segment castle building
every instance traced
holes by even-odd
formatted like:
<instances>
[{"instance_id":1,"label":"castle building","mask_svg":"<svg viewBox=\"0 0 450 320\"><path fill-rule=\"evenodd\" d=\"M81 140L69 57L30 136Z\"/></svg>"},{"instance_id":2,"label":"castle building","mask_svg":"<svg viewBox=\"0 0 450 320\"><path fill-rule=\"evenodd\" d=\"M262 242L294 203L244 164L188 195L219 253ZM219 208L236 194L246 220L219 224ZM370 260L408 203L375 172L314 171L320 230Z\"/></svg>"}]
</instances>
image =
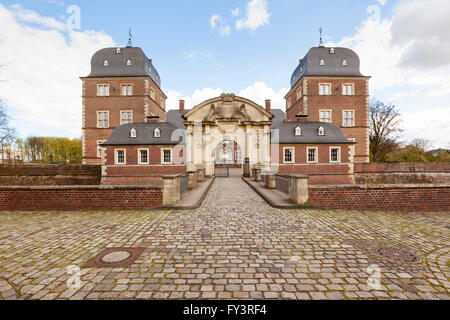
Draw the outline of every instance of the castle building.
<instances>
[{"instance_id":1,"label":"castle building","mask_svg":"<svg viewBox=\"0 0 450 320\"><path fill-rule=\"evenodd\" d=\"M353 168L355 162L369 162L368 114L369 78L362 75L359 70L359 57L353 51L343 48L326 48L322 46L311 49L295 70L291 80L291 89L286 96L286 112L272 107L269 99L263 107L244 97L226 94L203 102L187 111L182 100L177 110L166 111L166 96L161 89L161 80L152 62L140 48L131 47L102 49L93 56L91 75L81 78L83 85L83 162L87 164L101 164L103 168L103 184L122 185L161 184L163 175L175 175L200 170L207 176L213 176L218 166L229 165L242 168L246 161L250 167L285 174L309 174L311 184L354 184Z\"/></svg>"}]
</instances>

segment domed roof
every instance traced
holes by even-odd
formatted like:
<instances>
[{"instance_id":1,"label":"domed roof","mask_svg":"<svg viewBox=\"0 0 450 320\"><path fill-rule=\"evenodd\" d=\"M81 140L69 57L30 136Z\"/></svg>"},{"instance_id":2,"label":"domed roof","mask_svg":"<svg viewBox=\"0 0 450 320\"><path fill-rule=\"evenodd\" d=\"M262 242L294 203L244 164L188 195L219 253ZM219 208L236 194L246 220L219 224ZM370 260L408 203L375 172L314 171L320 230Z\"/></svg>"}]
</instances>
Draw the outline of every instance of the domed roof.
<instances>
[{"instance_id":1,"label":"domed roof","mask_svg":"<svg viewBox=\"0 0 450 320\"><path fill-rule=\"evenodd\" d=\"M156 84L161 88L161 82L160 77L156 69L153 65L151 60L147 57L141 48L135 47L121 47L117 48L108 48L102 49L95 53L91 61L91 74L87 77L123 77L146 76L151 77Z\"/></svg>"},{"instance_id":2,"label":"domed roof","mask_svg":"<svg viewBox=\"0 0 450 320\"><path fill-rule=\"evenodd\" d=\"M360 71L360 60L358 55L350 49L338 47L334 48L328 47L312 47L303 59L301 59L291 78L291 87L294 87L300 79L304 76L363 76Z\"/></svg>"}]
</instances>

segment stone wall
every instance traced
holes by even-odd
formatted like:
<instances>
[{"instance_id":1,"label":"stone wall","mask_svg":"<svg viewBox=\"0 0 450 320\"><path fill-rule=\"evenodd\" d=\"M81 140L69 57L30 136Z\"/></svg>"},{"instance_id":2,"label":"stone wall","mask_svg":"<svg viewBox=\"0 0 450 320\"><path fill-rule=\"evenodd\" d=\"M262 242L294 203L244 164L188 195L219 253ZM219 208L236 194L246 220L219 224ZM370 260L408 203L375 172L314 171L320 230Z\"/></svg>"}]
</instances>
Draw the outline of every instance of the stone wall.
<instances>
[{"instance_id":1,"label":"stone wall","mask_svg":"<svg viewBox=\"0 0 450 320\"><path fill-rule=\"evenodd\" d=\"M450 210L450 185L377 185L341 186L309 186L309 205L330 209L369 210L404 211L426 211L437 212Z\"/></svg>"},{"instance_id":2,"label":"stone wall","mask_svg":"<svg viewBox=\"0 0 450 320\"><path fill-rule=\"evenodd\" d=\"M163 206L163 191L162 187L155 186L143 187L117 186L58 186L36 187L6 187L4 186L0 188L0 211L39 211L43 210L52 211L106 210L139 210Z\"/></svg>"},{"instance_id":3,"label":"stone wall","mask_svg":"<svg viewBox=\"0 0 450 320\"><path fill-rule=\"evenodd\" d=\"M91 165L33 165L11 166L0 165L0 186L51 186L74 185L99 185L101 181L101 166Z\"/></svg>"},{"instance_id":4,"label":"stone wall","mask_svg":"<svg viewBox=\"0 0 450 320\"><path fill-rule=\"evenodd\" d=\"M410 184L425 183L446 184L450 183L450 162L444 162L442 163L361 163L355 164L355 179L357 184Z\"/></svg>"}]
</instances>

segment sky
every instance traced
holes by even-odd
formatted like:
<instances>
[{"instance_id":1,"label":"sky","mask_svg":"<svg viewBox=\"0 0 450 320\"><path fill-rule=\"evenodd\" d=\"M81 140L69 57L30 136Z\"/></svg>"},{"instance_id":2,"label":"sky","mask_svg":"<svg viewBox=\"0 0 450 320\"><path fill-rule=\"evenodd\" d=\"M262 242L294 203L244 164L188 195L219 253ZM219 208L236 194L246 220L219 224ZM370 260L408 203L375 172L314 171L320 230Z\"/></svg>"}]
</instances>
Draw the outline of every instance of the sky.
<instances>
[{"instance_id":1,"label":"sky","mask_svg":"<svg viewBox=\"0 0 450 320\"><path fill-rule=\"evenodd\" d=\"M403 142L417 138L430 139L434 147L450 148L450 15L450 1L446 0L230 0L171 0L159 1L129 0L125 2L100 0L93 1L41 0L0 0L0 81L0 95L11 111L14 126L21 138L33 135L81 137L81 77L89 74L91 56L100 48L127 45L129 27L134 37L133 45L142 48L148 57L152 59L161 77L163 90L169 98L167 104L169 109L178 108L178 99L185 99L187 109L224 92L240 95L263 105L265 99L272 99L273 108L285 109L284 95L288 92L292 73L309 49L319 44L319 27L323 28L325 46L343 46L355 50L361 58L361 70L364 75L371 76L370 93L372 97L397 106L402 115Z\"/></svg>"}]
</instances>

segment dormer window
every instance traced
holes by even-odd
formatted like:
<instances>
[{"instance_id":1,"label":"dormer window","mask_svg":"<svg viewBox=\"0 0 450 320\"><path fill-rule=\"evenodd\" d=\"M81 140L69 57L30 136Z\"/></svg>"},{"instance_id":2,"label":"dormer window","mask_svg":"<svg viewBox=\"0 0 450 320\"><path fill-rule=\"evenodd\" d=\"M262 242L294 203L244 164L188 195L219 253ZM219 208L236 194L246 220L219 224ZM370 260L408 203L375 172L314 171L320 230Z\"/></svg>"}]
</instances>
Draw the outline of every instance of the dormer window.
<instances>
[{"instance_id":1,"label":"dormer window","mask_svg":"<svg viewBox=\"0 0 450 320\"><path fill-rule=\"evenodd\" d=\"M335 54L335 49L334 48L330 48L330 54Z\"/></svg>"},{"instance_id":2,"label":"dormer window","mask_svg":"<svg viewBox=\"0 0 450 320\"><path fill-rule=\"evenodd\" d=\"M149 66L148 70L151 75L152 72L152 68L150 67Z\"/></svg>"},{"instance_id":3,"label":"dormer window","mask_svg":"<svg viewBox=\"0 0 450 320\"><path fill-rule=\"evenodd\" d=\"M321 136L325 136L325 129L322 127L321 126L318 130L318 135Z\"/></svg>"},{"instance_id":4,"label":"dormer window","mask_svg":"<svg viewBox=\"0 0 450 320\"><path fill-rule=\"evenodd\" d=\"M299 127L298 126L295 130L295 136L301 136L302 134L302 129Z\"/></svg>"},{"instance_id":5,"label":"dormer window","mask_svg":"<svg viewBox=\"0 0 450 320\"><path fill-rule=\"evenodd\" d=\"M117 48L116 50L116 54L121 54L121 48Z\"/></svg>"},{"instance_id":6,"label":"dormer window","mask_svg":"<svg viewBox=\"0 0 450 320\"><path fill-rule=\"evenodd\" d=\"M343 60L342 64L343 66L347 66L348 65L347 60Z\"/></svg>"},{"instance_id":7,"label":"dormer window","mask_svg":"<svg viewBox=\"0 0 450 320\"><path fill-rule=\"evenodd\" d=\"M322 59L320 61L320 66L325 66L325 61L326 60Z\"/></svg>"},{"instance_id":8,"label":"dormer window","mask_svg":"<svg viewBox=\"0 0 450 320\"><path fill-rule=\"evenodd\" d=\"M126 64L127 66L131 66L132 64L131 59L128 59Z\"/></svg>"},{"instance_id":9,"label":"dormer window","mask_svg":"<svg viewBox=\"0 0 450 320\"><path fill-rule=\"evenodd\" d=\"M109 65L109 61L108 60L104 60L104 67L108 67Z\"/></svg>"},{"instance_id":10,"label":"dormer window","mask_svg":"<svg viewBox=\"0 0 450 320\"><path fill-rule=\"evenodd\" d=\"M300 72L303 72L303 67L301 67L300 70Z\"/></svg>"},{"instance_id":11,"label":"dormer window","mask_svg":"<svg viewBox=\"0 0 450 320\"><path fill-rule=\"evenodd\" d=\"M161 136L161 130L158 128L154 130L154 138L160 138Z\"/></svg>"},{"instance_id":12,"label":"dormer window","mask_svg":"<svg viewBox=\"0 0 450 320\"><path fill-rule=\"evenodd\" d=\"M130 130L130 136L131 138L135 138L137 137L137 133L136 128L135 130L134 128Z\"/></svg>"}]
</instances>

